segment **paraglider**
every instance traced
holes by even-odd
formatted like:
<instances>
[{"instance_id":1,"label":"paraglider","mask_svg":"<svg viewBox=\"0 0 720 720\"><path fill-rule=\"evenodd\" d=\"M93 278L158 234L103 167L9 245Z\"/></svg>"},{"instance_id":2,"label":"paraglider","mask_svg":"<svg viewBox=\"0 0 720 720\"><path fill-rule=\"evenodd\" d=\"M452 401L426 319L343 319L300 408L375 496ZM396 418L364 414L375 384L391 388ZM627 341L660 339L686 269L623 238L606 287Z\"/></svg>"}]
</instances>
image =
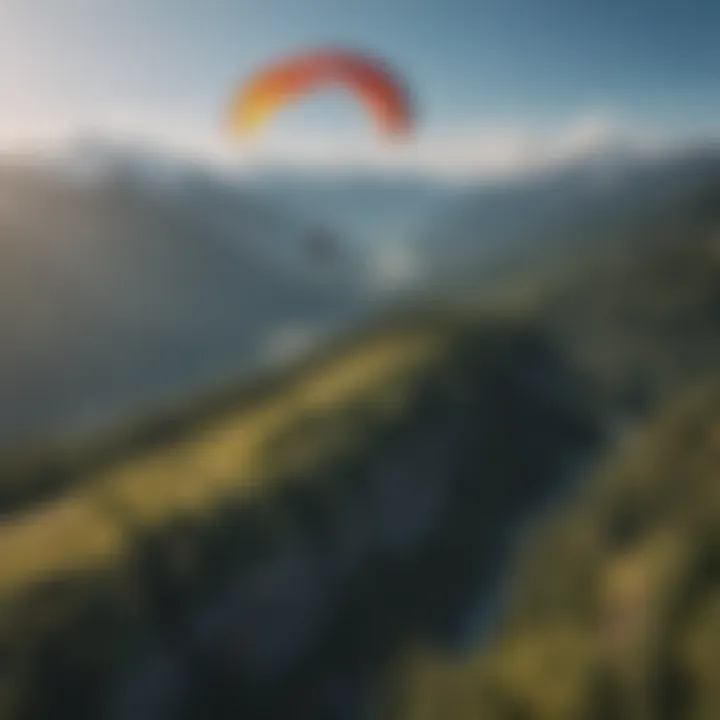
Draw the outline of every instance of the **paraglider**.
<instances>
[{"instance_id":1,"label":"paraglider","mask_svg":"<svg viewBox=\"0 0 720 720\"><path fill-rule=\"evenodd\" d=\"M311 262L323 265L331 263L335 260L338 253L338 244L334 236L326 230L317 230L307 237L306 244L306 248L307 254Z\"/></svg>"},{"instance_id":2,"label":"paraglider","mask_svg":"<svg viewBox=\"0 0 720 720\"><path fill-rule=\"evenodd\" d=\"M287 103L316 90L331 86L341 86L350 91L367 111L382 134L387 137L400 137L408 134L412 126L412 110L409 96L399 80L384 63L360 53L334 49L328 49L292 56L259 71L233 97L229 119L231 131L244 136L257 134L277 111Z\"/></svg>"}]
</instances>

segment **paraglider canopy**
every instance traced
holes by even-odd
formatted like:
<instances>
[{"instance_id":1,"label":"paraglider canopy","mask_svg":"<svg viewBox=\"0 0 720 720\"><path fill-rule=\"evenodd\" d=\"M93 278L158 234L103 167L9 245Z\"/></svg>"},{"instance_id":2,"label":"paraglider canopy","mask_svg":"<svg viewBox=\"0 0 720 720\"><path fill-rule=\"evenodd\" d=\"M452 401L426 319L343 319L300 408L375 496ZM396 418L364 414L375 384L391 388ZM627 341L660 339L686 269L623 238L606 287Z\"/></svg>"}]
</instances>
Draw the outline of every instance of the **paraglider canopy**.
<instances>
[{"instance_id":1,"label":"paraglider canopy","mask_svg":"<svg viewBox=\"0 0 720 720\"><path fill-rule=\"evenodd\" d=\"M317 89L338 85L347 89L355 96L373 119L377 127L385 136L396 137L407 135L412 127L412 110L409 96L402 84L385 63L361 53L337 49L325 49L288 57L256 73L233 97L229 120L232 131L240 135L257 134L281 106Z\"/></svg>"}]
</instances>

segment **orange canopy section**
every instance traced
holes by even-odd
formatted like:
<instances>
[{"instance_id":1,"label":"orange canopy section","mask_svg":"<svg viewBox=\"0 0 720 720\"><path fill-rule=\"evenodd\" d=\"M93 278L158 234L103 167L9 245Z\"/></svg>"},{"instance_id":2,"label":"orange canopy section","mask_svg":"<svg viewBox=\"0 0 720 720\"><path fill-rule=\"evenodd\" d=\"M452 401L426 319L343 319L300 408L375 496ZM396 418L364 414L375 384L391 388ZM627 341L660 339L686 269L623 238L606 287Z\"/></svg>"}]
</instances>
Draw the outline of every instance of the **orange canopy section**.
<instances>
[{"instance_id":1,"label":"orange canopy section","mask_svg":"<svg viewBox=\"0 0 720 720\"><path fill-rule=\"evenodd\" d=\"M402 136L409 133L412 123L411 103L407 94L398 80L384 63L359 53L331 49L311 52L287 58L258 72L238 93L233 99L230 117L231 128L236 133L244 135L255 134L261 130L275 112L283 105L314 90L334 85L343 86L354 94L374 120L380 131L387 136Z\"/></svg>"}]
</instances>

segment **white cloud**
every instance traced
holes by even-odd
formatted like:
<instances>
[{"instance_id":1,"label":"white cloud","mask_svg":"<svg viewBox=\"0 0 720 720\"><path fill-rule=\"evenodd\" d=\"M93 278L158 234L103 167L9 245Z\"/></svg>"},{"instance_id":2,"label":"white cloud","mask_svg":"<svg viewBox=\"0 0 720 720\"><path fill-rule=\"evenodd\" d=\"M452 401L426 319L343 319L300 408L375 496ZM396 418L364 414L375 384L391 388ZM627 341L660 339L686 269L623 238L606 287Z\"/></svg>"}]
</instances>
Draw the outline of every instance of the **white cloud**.
<instances>
[{"instance_id":1,"label":"white cloud","mask_svg":"<svg viewBox=\"0 0 720 720\"><path fill-rule=\"evenodd\" d=\"M671 140L650 129L634 128L615 119L607 113L591 113L582 115L552 129L538 129L515 122L492 126L475 125L457 128L444 128L420 133L409 141L395 144L385 143L372 137L357 138L289 137L279 139L270 137L265 143L237 149L236 159L250 169L268 166L310 168L318 170L334 171L349 168L429 175L458 180L507 177L567 163L577 159L617 149L640 151L656 151L673 144Z\"/></svg>"},{"instance_id":2,"label":"white cloud","mask_svg":"<svg viewBox=\"0 0 720 720\"><path fill-rule=\"evenodd\" d=\"M221 127L214 133L201 133L140 115L113 113L82 125L24 126L23 130L0 126L0 145L10 149L54 146L87 132L125 143L202 159L216 165L244 169L249 173L264 168L300 169L321 172L364 170L388 173L419 174L458 180L507 177L566 163L579 158L618 148L638 150L659 149L672 143L652 128L636 128L605 111L594 111L581 114L553 128L539 128L529 123L514 121L490 126L479 124L423 130L407 141L389 143L373 135L329 137L312 133L279 136L270 130L256 142L237 142L223 136Z\"/></svg>"}]
</instances>

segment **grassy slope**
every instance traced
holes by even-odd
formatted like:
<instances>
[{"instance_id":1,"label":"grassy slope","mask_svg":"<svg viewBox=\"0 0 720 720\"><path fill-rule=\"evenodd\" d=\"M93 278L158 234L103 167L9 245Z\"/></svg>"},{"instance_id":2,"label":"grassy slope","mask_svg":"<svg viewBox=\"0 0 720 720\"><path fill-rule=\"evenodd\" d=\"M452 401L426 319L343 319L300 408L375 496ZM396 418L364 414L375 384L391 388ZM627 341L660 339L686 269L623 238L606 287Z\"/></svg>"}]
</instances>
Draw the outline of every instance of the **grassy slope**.
<instances>
[{"instance_id":1,"label":"grassy slope","mask_svg":"<svg viewBox=\"0 0 720 720\"><path fill-rule=\"evenodd\" d=\"M595 378L604 405L613 413L632 413L645 420L591 479L585 489L542 523L522 547L504 625L491 645L462 661L423 646L406 654L391 680L387 716L395 720L456 720L474 718L528 720L607 718L716 718L720 713L720 657L716 651L720 600L720 497L718 490L720 459L720 260L716 238L661 244L655 249L597 257L567 277L544 279L514 301L519 313L531 313L552 333L561 348Z\"/></svg>"},{"instance_id":2,"label":"grassy slope","mask_svg":"<svg viewBox=\"0 0 720 720\"><path fill-rule=\"evenodd\" d=\"M56 499L7 518L0 529L0 546L5 557L0 574L0 596L15 592L36 577L100 563L120 550L121 537L108 521L106 507L120 505L140 523L162 523L182 513L209 513L229 496L246 495L265 490L272 479L311 465L332 452L339 452L379 426L394 422L406 409L404 401L419 373L440 360L443 348L441 331L413 329L395 334L383 333L308 369L285 386L269 390L263 395L213 413L198 412L199 418L186 418L192 429L181 427L145 447L140 440L135 447L123 437L121 453L110 453L105 463L83 463L83 454L94 454L94 447L74 449L69 465L80 470L68 480L68 489ZM278 440L311 424L312 434L302 442L303 455L273 452ZM42 460L25 473L43 475ZM12 461L8 475L17 471L18 461ZM281 463L296 462L296 468L283 467Z\"/></svg>"},{"instance_id":3,"label":"grassy slope","mask_svg":"<svg viewBox=\"0 0 720 720\"><path fill-rule=\"evenodd\" d=\"M536 493L552 485L558 455L575 443L590 442L594 429L570 374L525 322L502 318L442 316L401 319L361 336L252 395L230 401L221 394L178 420L172 413L150 431L122 434L114 441L105 439L101 459L84 462L82 448L75 449L66 481L55 497L10 515L0 529L0 543L7 559L0 570L0 655L8 660L0 675L0 717L93 717L107 696L112 675L149 639L212 595L230 568L263 561L274 549L297 538L298 524L346 507L386 449L401 446L407 430L446 405L450 396L470 425L463 429L483 434L474 451L485 458L483 483L456 482L448 491L461 502L437 520L448 546L435 541L420 566L393 570L398 598L414 582L428 578L427 596L412 614L401 604L394 627L380 618L388 603L372 562L352 580L362 589L356 600L351 589L347 611L380 624L377 643L390 643L402 623L426 622L440 630L467 583L471 585L486 537L495 543L499 519L528 503L519 489L533 467ZM562 399L547 395L536 372L563 384ZM379 648L359 637L339 640L339 644L355 642L370 656ZM515 453L512 437L528 437L524 454ZM306 671L320 679L328 669L321 662ZM332 646L330 656L345 649Z\"/></svg>"}]
</instances>

